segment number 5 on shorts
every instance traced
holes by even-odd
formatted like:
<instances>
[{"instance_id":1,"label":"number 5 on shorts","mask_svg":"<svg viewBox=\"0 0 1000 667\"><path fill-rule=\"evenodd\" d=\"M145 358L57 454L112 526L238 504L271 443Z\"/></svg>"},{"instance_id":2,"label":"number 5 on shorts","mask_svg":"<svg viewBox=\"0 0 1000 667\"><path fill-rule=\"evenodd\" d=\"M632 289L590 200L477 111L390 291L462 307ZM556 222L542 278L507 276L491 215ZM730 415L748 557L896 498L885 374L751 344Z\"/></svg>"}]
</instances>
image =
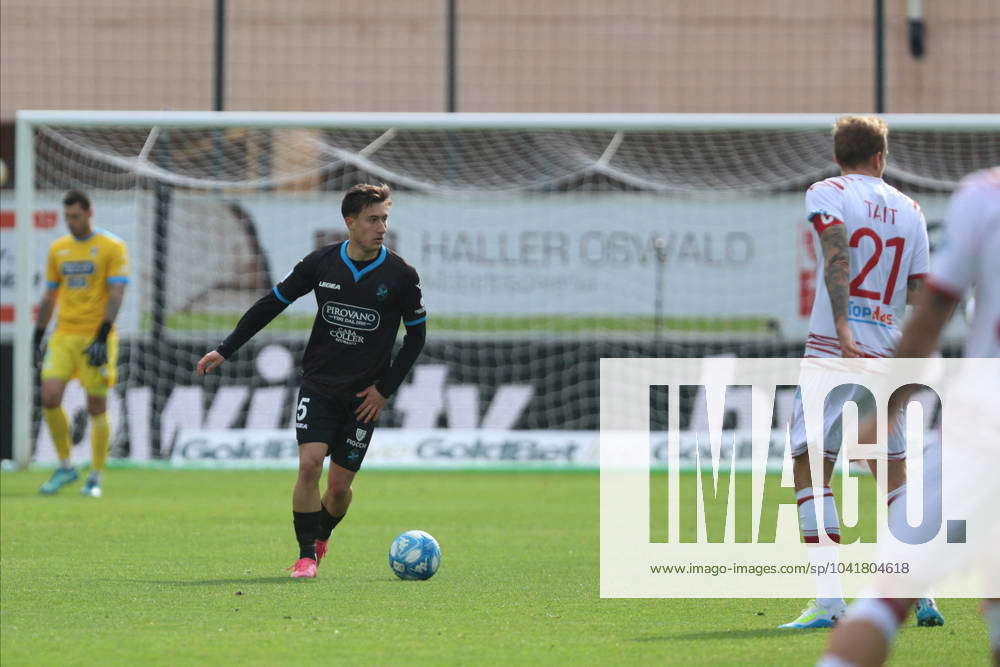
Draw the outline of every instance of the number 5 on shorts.
<instances>
[{"instance_id":1,"label":"number 5 on shorts","mask_svg":"<svg viewBox=\"0 0 1000 667\"><path fill-rule=\"evenodd\" d=\"M311 398L309 397L301 397L296 412L296 420L300 422L304 421L307 413L308 408L307 404L310 402Z\"/></svg>"}]
</instances>

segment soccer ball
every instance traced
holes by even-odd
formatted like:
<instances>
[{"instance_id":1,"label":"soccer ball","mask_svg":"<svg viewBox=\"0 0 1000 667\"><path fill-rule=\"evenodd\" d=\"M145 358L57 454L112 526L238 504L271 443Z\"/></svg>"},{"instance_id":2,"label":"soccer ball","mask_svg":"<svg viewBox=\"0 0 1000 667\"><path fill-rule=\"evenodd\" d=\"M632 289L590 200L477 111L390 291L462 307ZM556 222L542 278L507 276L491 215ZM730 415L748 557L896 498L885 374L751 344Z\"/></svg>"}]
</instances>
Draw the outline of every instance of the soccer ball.
<instances>
[{"instance_id":1,"label":"soccer ball","mask_svg":"<svg viewBox=\"0 0 1000 667\"><path fill-rule=\"evenodd\" d=\"M409 530L397 536L392 543L389 550L389 564L393 571L402 580L426 580L433 576L439 567L441 555L440 547L435 539L426 532L418 530Z\"/></svg>"}]
</instances>

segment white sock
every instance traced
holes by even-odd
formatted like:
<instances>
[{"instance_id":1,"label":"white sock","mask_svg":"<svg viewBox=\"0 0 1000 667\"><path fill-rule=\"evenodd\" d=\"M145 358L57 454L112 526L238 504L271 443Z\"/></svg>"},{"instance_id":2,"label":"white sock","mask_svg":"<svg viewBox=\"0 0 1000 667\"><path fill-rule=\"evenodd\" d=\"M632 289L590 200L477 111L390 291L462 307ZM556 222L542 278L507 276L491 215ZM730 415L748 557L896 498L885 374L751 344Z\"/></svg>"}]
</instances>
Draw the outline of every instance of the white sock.
<instances>
[{"instance_id":1,"label":"white sock","mask_svg":"<svg viewBox=\"0 0 1000 667\"><path fill-rule=\"evenodd\" d=\"M873 624L881 631L887 647L892 643L902 622L898 609L885 600L878 598L860 598L852 604L847 614L847 620L864 620Z\"/></svg>"},{"instance_id":2,"label":"white sock","mask_svg":"<svg viewBox=\"0 0 1000 667\"><path fill-rule=\"evenodd\" d=\"M818 522L812 488L808 487L796 492L796 498L798 506L800 527L805 543L815 543L819 542ZM840 539L840 529L839 518L832 490L829 486L823 486L822 491L823 495L824 529L827 536L833 541L839 543Z\"/></svg>"},{"instance_id":3,"label":"white sock","mask_svg":"<svg viewBox=\"0 0 1000 667\"><path fill-rule=\"evenodd\" d=\"M828 486L824 486L824 493L823 503L824 513L824 526L826 534L835 542L839 544L841 536L840 531L839 515L836 508L835 500L832 493L832 489Z\"/></svg>"},{"instance_id":4,"label":"white sock","mask_svg":"<svg viewBox=\"0 0 1000 667\"><path fill-rule=\"evenodd\" d=\"M888 515L888 521L890 525L906 525L905 502L903 498L906 492L906 485L905 483L887 493Z\"/></svg>"},{"instance_id":5,"label":"white sock","mask_svg":"<svg viewBox=\"0 0 1000 667\"><path fill-rule=\"evenodd\" d=\"M826 654L825 653L816 664L816 667L858 667L855 663L846 660L837 656Z\"/></svg>"},{"instance_id":6,"label":"white sock","mask_svg":"<svg viewBox=\"0 0 1000 667\"><path fill-rule=\"evenodd\" d=\"M810 550L810 561L817 569L817 589L816 602L829 610L834 611L842 607L845 603L843 597L840 575L836 570L838 563L839 547L815 547Z\"/></svg>"},{"instance_id":7,"label":"white sock","mask_svg":"<svg viewBox=\"0 0 1000 667\"><path fill-rule=\"evenodd\" d=\"M814 543L818 541L817 520L813 495L813 491L811 487L807 487L796 492L796 498L798 509L800 528L803 538L806 543Z\"/></svg>"},{"instance_id":8,"label":"white sock","mask_svg":"<svg viewBox=\"0 0 1000 667\"><path fill-rule=\"evenodd\" d=\"M101 471L95 470L91 470L88 476L88 479L93 482L99 484L101 480Z\"/></svg>"},{"instance_id":9,"label":"white sock","mask_svg":"<svg viewBox=\"0 0 1000 667\"><path fill-rule=\"evenodd\" d=\"M907 486L905 483L887 494L888 510L888 521L894 535L898 540L902 536L907 536L907 540L917 540L919 544L933 539L937 533L939 528L926 519L934 509L929 506L930 501L928 494L924 494L924 501L922 524L917 531L909 526L906 515L906 504L909 500L907 493Z\"/></svg>"},{"instance_id":10,"label":"white sock","mask_svg":"<svg viewBox=\"0 0 1000 667\"><path fill-rule=\"evenodd\" d=\"M816 514L812 488L808 487L796 492L799 514L800 526L804 539L809 546L808 551L810 562L817 571L817 602L829 609L835 609L843 604L841 581L837 569L839 547L819 543L818 519ZM831 490L828 486L823 488L824 531L833 541L839 543L840 537L839 519Z\"/></svg>"},{"instance_id":11,"label":"white sock","mask_svg":"<svg viewBox=\"0 0 1000 667\"><path fill-rule=\"evenodd\" d=\"M71 470L73 466L70 459L60 459L60 468L64 470Z\"/></svg>"}]
</instances>

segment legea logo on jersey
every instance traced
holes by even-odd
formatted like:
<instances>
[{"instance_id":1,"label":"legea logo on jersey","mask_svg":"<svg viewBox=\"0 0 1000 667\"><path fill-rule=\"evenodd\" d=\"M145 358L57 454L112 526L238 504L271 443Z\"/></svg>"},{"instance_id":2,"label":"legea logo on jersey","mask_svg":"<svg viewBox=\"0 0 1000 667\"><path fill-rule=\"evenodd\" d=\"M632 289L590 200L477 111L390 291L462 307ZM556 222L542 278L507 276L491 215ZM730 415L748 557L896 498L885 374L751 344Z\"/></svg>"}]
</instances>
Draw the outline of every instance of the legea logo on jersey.
<instances>
[{"instance_id":1,"label":"legea logo on jersey","mask_svg":"<svg viewBox=\"0 0 1000 667\"><path fill-rule=\"evenodd\" d=\"M373 331L378 328L380 321L380 315L376 310L354 306L337 302L327 302L323 305L322 312L323 319L328 323L352 329L366 331Z\"/></svg>"},{"instance_id":2,"label":"legea logo on jersey","mask_svg":"<svg viewBox=\"0 0 1000 667\"><path fill-rule=\"evenodd\" d=\"M93 262L89 261L71 261L62 263L62 273L67 276L82 275L86 275L93 274L95 270L95 266Z\"/></svg>"},{"instance_id":3,"label":"legea logo on jersey","mask_svg":"<svg viewBox=\"0 0 1000 667\"><path fill-rule=\"evenodd\" d=\"M889 327L894 327L894 316L892 312L888 310L884 310L881 305L877 305L873 308L869 306L851 300L848 305L848 310L849 320Z\"/></svg>"}]
</instances>

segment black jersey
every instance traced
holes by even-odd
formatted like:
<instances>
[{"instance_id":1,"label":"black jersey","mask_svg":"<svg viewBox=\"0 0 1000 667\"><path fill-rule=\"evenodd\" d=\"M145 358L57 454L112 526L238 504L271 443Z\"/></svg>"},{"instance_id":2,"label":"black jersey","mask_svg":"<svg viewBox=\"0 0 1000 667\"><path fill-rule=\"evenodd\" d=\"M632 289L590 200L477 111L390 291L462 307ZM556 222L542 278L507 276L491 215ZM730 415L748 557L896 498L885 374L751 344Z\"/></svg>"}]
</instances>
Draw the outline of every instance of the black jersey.
<instances>
[{"instance_id":1,"label":"black jersey","mask_svg":"<svg viewBox=\"0 0 1000 667\"><path fill-rule=\"evenodd\" d=\"M383 379L390 364L391 353L401 321L409 328L423 323L426 319L417 271L399 256L383 247L376 258L359 268L347 255L348 241L321 248L304 257L274 289L274 296L286 305L311 291L315 294L318 310L302 362L303 384L322 391L357 392Z\"/></svg>"}]
</instances>

